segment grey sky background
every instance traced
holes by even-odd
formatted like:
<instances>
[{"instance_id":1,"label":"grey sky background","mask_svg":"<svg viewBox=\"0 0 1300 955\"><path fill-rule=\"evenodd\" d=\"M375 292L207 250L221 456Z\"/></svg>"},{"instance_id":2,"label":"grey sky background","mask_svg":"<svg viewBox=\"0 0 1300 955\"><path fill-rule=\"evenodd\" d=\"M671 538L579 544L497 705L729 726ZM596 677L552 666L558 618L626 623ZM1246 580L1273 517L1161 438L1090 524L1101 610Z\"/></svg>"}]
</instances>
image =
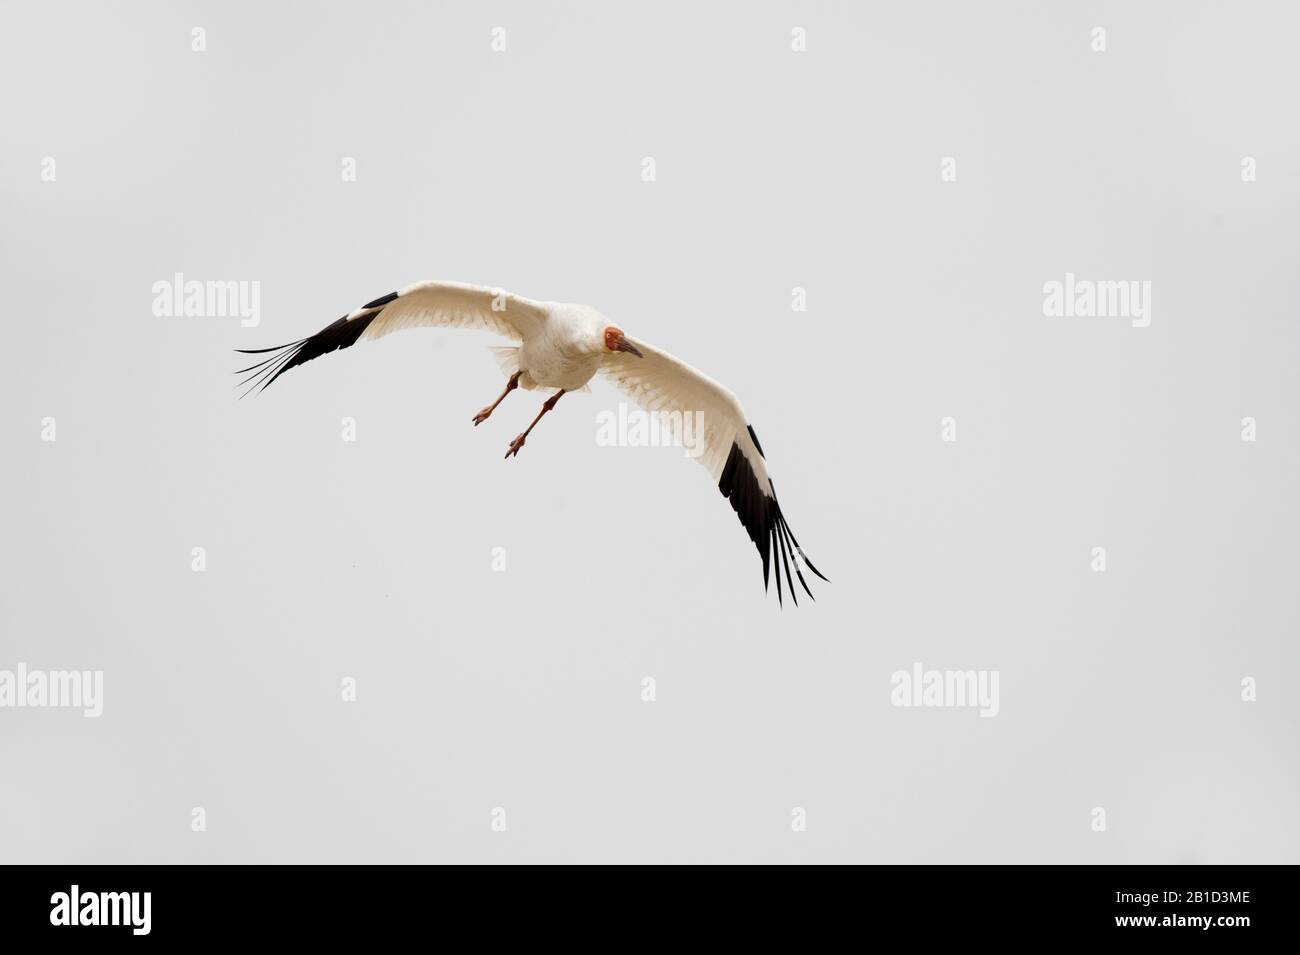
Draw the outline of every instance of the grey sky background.
<instances>
[{"instance_id":1,"label":"grey sky background","mask_svg":"<svg viewBox=\"0 0 1300 955\"><path fill-rule=\"evenodd\" d=\"M1297 392L1298 11L1292 4L374 3L336 10L309 3L6 3L0 11L0 276L6 304L0 668L103 669L105 714L0 708L0 860L8 862L1299 862ZM595 415L622 400L607 384L565 399L509 463L501 455L544 396L516 393L479 429L468 420L503 384L484 334L421 329L292 370L259 398L235 401L233 350L290 342L393 288L434 277L499 286L536 298L584 302L732 387L761 438L794 533L832 582L796 610L762 594L758 555L704 471L673 449L597 447ZM999 670L1000 714L890 706L890 674L912 667ZM261 282L261 322L153 316L151 285L174 275ZM1152 282L1151 322L1043 316L1043 285L1065 276ZM340 702L341 678L357 679L357 702ZM956 157L957 182L940 181L942 157ZM791 28L807 29L807 52L791 52ZM1107 572L1089 569L1094 546L1107 548ZM1257 159L1258 182L1241 182L1244 156ZM792 287L807 289L808 311L791 311ZM1240 440L1244 416L1258 420L1258 441ZM341 158L356 158L357 181L341 182ZM1107 29L1107 52L1089 49L1094 26ZM1241 701L1242 678L1258 680L1258 701ZM341 418L357 420L355 444L340 440ZM944 416L956 419L957 442L939 440Z\"/></svg>"}]
</instances>

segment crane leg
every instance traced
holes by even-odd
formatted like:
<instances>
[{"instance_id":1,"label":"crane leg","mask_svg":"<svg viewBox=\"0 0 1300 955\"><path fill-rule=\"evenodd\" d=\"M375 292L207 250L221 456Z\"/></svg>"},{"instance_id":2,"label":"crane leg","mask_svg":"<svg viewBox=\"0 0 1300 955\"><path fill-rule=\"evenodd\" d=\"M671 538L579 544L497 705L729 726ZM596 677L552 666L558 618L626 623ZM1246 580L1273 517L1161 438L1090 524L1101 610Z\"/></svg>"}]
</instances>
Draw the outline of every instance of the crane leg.
<instances>
[{"instance_id":1,"label":"crane leg","mask_svg":"<svg viewBox=\"0 0 1300 955\"><path fill-rule=\"evenodd\" d=\"M477 426L487 419L496 408L512 390L518 387L518 382L521 372L516 372L510 377L504 390L500 396L490 405L486 407L476 414L473 419L473 424Z\"/></svg>"},{"instance_id":2,"label":"crane leg","mask_svg":"<svg viewBox=\"0 0 1300 955\"><path fill-rule=\"evenodd\" d=\"M518 452L523 446L528 435L546 413L553 409L565 391L560 390L545 401L540 411L525 431L514 439L511 443L505 456L506 460L513 455L517 456Z\"/></svg>"}]
</instances>

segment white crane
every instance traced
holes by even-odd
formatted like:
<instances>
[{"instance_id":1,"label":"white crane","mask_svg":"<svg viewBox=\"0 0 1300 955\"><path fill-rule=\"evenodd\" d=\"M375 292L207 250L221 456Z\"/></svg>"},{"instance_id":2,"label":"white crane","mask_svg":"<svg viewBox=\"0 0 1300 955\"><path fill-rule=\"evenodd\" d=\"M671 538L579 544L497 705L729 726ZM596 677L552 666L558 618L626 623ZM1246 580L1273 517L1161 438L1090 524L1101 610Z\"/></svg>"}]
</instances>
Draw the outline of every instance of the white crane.
<instances>
[{"instance_id":1,"label":"white crane","mask_svg":"<svg viewBox=\"0 0 1300 955\"><path fill-rule=\"evenodd\" d=\"M630 338L593 308L584 305L535 301L498 290L457 283L432 281L419 283L380 297L308 337L289 344L265 349L238 349L243 353L270 356L238 373L248 375L239 384L263 390L287 370L328 353L412 327L459 327L493 331L520 344L492 349L508 382L499 398L473 416L474 425L482 424L513 389L555 389L527 429L510 443L505 458L517 455L534 427L565 393L582 389L600 371L647 412L679 413L672 421L692 413L701 424L702 450L698 457L730 503L761 555L765 590L769 581L769 565L774 566L778 600L782 602L782 570L796 605L791 569L811 599L801 567L827 580L804 555L780 510L759 441L734 394L698 370L642 341Z\"/></svg>"}]
</instances>

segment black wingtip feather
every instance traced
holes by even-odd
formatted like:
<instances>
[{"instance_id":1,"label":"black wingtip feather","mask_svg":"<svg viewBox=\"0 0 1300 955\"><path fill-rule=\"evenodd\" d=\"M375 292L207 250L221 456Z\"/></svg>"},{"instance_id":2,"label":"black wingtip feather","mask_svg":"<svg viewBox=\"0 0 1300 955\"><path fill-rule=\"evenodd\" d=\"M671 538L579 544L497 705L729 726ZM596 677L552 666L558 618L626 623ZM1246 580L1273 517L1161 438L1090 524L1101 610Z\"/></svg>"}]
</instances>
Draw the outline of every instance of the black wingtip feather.
<instances>
[{"instance_id":1,"label":"black wingtip feather","mask_svg":"<svg viewBox=\"0 0 1300 955\"><path fill-rule=\"evenodd\" d=\"M808 568L821 579L826 582L830 583L829 579L819 571L807 557L802 550L793 534L790 530L788 524L785 520L782 514L779 519L783 528L799 557Z\"/></svg>"},{"instance_id":2,"label":"black wingtip feather","mask_svg":"<svg viewBox=\"0 0 1300 955\"><path fill-rule=\"evenodd\" d=\"M246 354L261 354L281 350L301 343L308 340L305 338L292 343L285 345L274 346L269 348L255 349L235 349L236 352Z\"/></svg>"},{"instance_id":3,"label":"black wingtip feather","mask_svg":"<svg viewBox=\"0 0 1300 955\"><path fill-rule=\"evenodd\" d=\"M370 302L362 307L366 309L375 308L380 308L390 303L399 297L399 293L395 291L387 294Z\"/></svg>"},{"instance_id":4,"label":"black wingtip feather","mask_svg":"<svg viewBox=\"0 0 1300 955\"><path fill-rule=\"evenodd\" d=\"M774 574L778 599L779 608L783 610L783 598L781 570L779 555L774 554L773 558Z\"/></svg>"},{"instance_id":5,"label":"black wingtip feather","mask_svg":"<svg viewBox=\"0 0 1300 955\"><path fill-rule=\"evenodd\" d=\"M364 307L376 309L368 314L360 314L350 319L344 316L312 336L284 345L263 349L236 349L239 353L252 354L274 353L268 358L235 373L253 372L250 376L239 383L239 387L252 383L241 399L256 390L263 391L287 370L334 351L352 346L379 313L382 306L396 298L396 292L382 298Z\"/></svg>"},{"instance_id":6,"label":"black wingtip feather","mask_svg":"<svg viewBox=\"0 0 1300 955\"><path fill-rule=\"evenodd\" d=\"M790 530L775 495L774 487L769 479L767 489L761 488L755 471L738 444L734 442L719 481L719 490L729 501L762 558L764 587L767 593L770 576L775 578L779 605L783 606L785 588L782 582L783 573L793 602L798 605L794 582L796 577L810 599L815 599L802 572L802 566L806 565L816 576L829 583L828 579L807 559ZM752 427L747 430L755 448L762 456L762 451Z\"/></svg>"},{"instance_id":7,"label":"black wingtip feather","mask_svg":"<svg viewBox=\"0 0 1300 955\"><path fill-rule=\"evenodd\" d=\"M780 530L787 537L787 547L794 561L795 573L807 596L815 602L815 597L809 588L800 568L800 562L801 553L793 541L783 517L779 521ZM790 588L793 589L793 581Z\"/></svg>"},{"instance_id":8,"label":"black wingtip feather","mask_svg":"<svg viewBox=\"0 0 1300 955\"><path fill-rule=\"evenodd\" d=\"M790 576L790 563L789 558L785 552L785 539L781 533L781 525L779 520L774 527L776 533L776 543L780 544L781 552L781 564L785 569L785 582L790 592L790 597L796 606L800 605L800 596L794 592L794 578Z\"/></svg>"}]
</instances>

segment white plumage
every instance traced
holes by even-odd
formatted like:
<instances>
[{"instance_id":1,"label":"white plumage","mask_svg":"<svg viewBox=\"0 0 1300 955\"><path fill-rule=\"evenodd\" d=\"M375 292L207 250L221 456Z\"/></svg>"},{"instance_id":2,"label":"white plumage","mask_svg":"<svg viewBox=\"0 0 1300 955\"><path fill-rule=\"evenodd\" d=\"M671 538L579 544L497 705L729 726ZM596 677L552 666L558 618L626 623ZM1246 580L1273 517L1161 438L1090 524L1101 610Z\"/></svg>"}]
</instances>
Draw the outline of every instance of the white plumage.
<instances>
[{"instance_id":1,"label":"white plumage","mask_svg":"<svg viewBox=\"0 0 1300 955\"><path fill-rule=\"evenodd\" d=\"M489 288L450 282L422 282L378 298L307 338L276 348L239 351L270 356L240 371L249 375L240 384L264 389L286 371L322 355L413 327L457 327L491 331L519 344L491 347L508 384L498 400L474 416L475 426L485 420L514 388L554 390L531 425L509 445L507 458L518 453L535 424L568 392L584 390L595 375L602 374L645 411L695 415L702 428L702 452L698 457L738 515L762 557L765 588L769 578L769 565L774 566L778 596L782 594L782 569L793 598L795 576L811 597L802 572L803 567L825 580L799 548L778 505L762 450L735 394L702 372L645 342L629 336L593 308L584 305L536 301Z\"/></svg>"}]
</instances>

